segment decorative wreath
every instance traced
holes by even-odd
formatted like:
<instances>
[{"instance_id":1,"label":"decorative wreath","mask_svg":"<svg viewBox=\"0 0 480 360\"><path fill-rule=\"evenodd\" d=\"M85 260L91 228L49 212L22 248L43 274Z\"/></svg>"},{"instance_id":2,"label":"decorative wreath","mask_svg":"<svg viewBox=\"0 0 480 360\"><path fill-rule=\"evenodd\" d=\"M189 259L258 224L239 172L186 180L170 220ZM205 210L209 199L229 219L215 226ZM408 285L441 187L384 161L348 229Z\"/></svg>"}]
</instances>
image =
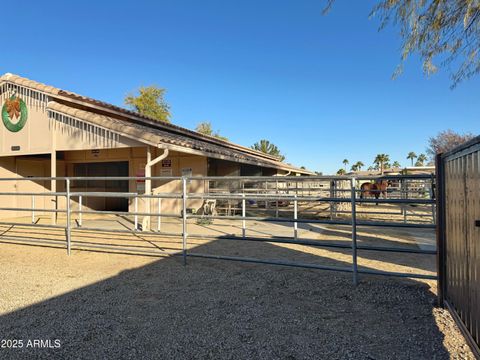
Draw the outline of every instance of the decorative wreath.
<instances>
[{"instance_id":1,"label":"decorative wreath","mask_svg":"<svg viewBox=\"0 0 480 360\"><path fill-rule=\"evenodd\" d=\"M2 108L2 120L5 126L9 131L14 132L18 132L24 127L27 120L28 114L27 106L23 100L14 95L5 101L5 103ZM18 118L19 120L15 123L11 121Z\"/></svg>"}]
</instances>

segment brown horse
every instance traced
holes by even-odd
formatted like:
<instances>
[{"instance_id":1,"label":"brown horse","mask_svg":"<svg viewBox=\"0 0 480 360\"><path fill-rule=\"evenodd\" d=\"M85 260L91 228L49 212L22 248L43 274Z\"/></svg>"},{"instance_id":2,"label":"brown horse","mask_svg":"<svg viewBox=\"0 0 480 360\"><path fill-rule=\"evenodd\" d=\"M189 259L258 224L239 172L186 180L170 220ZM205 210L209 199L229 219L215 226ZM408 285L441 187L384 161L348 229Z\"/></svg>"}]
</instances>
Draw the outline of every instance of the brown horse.
<instances>
[{"instance_id":1,"label":"brown horse","mask_svg":"<svg viewBox=\"0 0 480 360\"><path fill-rule=\"evenodd\" d=\"M373 183L368 182L361 185L361 190L360 197L361 199L369 197L375 197L375 199L379 199L380 195L384 194L383 195L383 197L386 198L387 192L387 188L389 184L390 183L386 180L377 180L375 181L377 182Z\"/></svg>"}]
</instances>

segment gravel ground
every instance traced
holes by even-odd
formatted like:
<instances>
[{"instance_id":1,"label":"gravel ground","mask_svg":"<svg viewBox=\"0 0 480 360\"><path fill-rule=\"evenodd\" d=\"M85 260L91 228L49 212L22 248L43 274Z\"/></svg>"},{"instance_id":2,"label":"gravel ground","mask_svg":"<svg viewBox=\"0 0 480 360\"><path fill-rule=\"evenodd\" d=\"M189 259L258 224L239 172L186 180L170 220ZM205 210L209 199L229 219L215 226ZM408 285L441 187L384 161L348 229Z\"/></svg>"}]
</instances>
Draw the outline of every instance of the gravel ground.
<instances>
[{"instance_id":1,"label":"gravel ground","mask_svg":"<svg viewBox=\"0 0 480 360\"><path fill-rule=\"evenodd\" d=\"M350 274L191 258L186 268L179 257L152 257L77 251L68 257L63 249L7 244L0 244L0 339L23 339L23 349L0 349L0 359L16 359L24 357L71 359L112 358L138 359L179 358L338 359L474 359L448 311L435 307L435 282L362 276L360 285L354 288ZM277 246L267 243L248 243L248 255L253 254L315 262L320 258L330 264L344 264L345 252L318 253L289 246ZM240 242L214 241L196 244L198 252L244 254L245 245ZM389 263L406 268L413 264L396 258L362 258L365 266ZM60 340L61 347L52 349L25 347L29 339ZM432 259L422 264L416 262L414 270L432 271Z\"/></svg>"}]
</instances>

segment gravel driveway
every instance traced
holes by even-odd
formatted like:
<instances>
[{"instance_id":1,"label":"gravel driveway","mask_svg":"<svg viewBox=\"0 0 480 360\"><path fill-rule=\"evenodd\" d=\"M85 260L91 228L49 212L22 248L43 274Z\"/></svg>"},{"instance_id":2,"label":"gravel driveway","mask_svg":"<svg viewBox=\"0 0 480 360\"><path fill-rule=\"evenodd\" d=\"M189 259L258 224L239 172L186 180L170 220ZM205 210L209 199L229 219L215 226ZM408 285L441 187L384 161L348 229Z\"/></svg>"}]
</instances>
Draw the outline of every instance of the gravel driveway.
<instances>
[{"instance_id":1,"label":"gravel driveway","mask_svg":"<svg viewBox=\"0 0 480 360\"><path fill-rule=\"evenodd\" d=\"M0 349L0 359L17 359L27 355L47 359L81 359L104 358L146 359L375 359L474 359L448 312L435 307L435 282L362 276L360 285L354 288L350 274L191 258L187 267L183 266L180 257L152 257L77 251L68 257L63 249L0 243L0 333L2 339L21 339L25 342L34 339L60 341L59 348L42 348ZM272 253L276 257L298 255L297 250L264 243L249 243L250 253ZM220 252L227 246L232 250L232 242L215 241L198 247ZM234 252L241 252L242 244L236 243ZM316 256L301 253L301 257Z\"/></svg>"}]
</instances>

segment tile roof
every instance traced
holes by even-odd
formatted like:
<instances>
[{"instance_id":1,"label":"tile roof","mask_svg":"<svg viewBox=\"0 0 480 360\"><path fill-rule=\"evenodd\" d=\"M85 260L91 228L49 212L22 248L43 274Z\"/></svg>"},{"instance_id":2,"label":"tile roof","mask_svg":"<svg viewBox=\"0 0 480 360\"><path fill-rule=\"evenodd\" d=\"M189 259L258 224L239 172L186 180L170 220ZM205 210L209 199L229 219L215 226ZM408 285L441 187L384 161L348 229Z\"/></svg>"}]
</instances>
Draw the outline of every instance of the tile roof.
<instances>
[{"instance_id":1,"label":"tile roof","mask_svg":"<svg viewBox=\"0 0 480 360\"><path fill-rule=\"evenodd\" d=\"M0 77L0 82L8 82L42 92L50 96L51 100L48 104L48 109L81 119L107 128L129 137L155 145L164 144L190 149L208 156L273 168L296 172L304 174L313 174L309 171L297 168L288 164L278 161L276 157L239 145L210 136L206 135L172 124L163 123L129 110L101 101L47 85L12 74L8 73Z\"/></svg>"}]
</instances>

